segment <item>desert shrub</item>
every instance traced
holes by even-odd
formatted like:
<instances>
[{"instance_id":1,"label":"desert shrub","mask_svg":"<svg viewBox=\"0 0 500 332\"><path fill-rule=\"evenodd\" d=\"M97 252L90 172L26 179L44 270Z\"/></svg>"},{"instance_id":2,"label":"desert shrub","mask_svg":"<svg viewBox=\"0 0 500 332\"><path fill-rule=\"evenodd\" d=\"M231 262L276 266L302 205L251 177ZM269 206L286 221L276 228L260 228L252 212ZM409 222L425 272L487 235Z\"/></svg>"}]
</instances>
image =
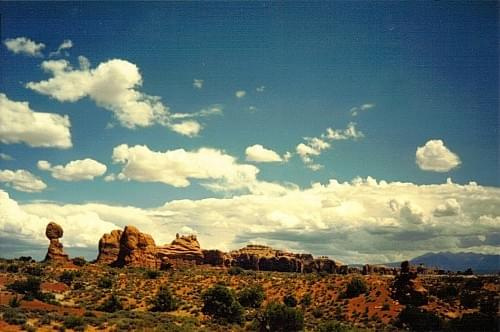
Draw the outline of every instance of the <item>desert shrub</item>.
<instances>
[{"instance_id":1,"label":"desert shrub","mask_svg":"<svg viewBox=\"0 0 500 332\"><path fill-rule=\"evenodd\" d=\"M14 308L19 307L21 303L21 299L17 296L15 296L11 298L8 303L10 307Z\"/></svg>"},{"instance_id":2,"label":"desert shrub","mask_svg":"<svg viewBox=\"0 0 500 332\"><path fill-rule=\"evenodd\" d=\"M123 306L119 298L114 294L112 294L109 298L102 303L97 309L97 310L102 311L113 313L113 312L118 311L123 309Z\"/></svg>"},{"instance_id":3,"label":"desert shrub","mask_svg":"<svg viewBox=\"0 0 500 332\"><path fill-rule=\"evenodd\" d=\"M43 270L40 266L36 265L30 265L32 266L28 266L25 268L25 272L30 275L35 276L42 276L43 272Z\"/></svg>"},{"instance_id":4,"label":"desert shrub","mask_svg":"<svg viewBox=\"0 0 500 332\"><path fill-rule=\"evenodd\" d=\"M488 315L483 313L477 312L472 313L465 313L460 319L456 319L451 321L449 330L454 331L482 332L490 331L493 332L498 332L497 328L499 323L498 318L493 315Z\"/></svg>"},{"instance_id":5,"label":"desert shrub","mask_svg":"<svg viewBox=\"0 0 500 332\"><path fill-rule=\"evenodd\" d=\"M458 296L459 291L458 290L455 286L447 284L447 285L437 289L437 291L435 291L435 294L438 298L450 300Z\"/></svg>"},{"instance_id":6,"label":"desert shrub","mask_svg":"<svg viewBox=\"0 0 500 332\"><path fill-rule=\"evenodd\" d=\"M151 311L158 311L162 312L167 311L173 311L177 309L179 304L177 299L173 295L170 289L165 286L162 286L156 295L151 302L152 306Z\"/></svg>"},{"instance_id":7,"label":"desert shrub","mask_svg":"<svg viewBox=\"0 0 500 332\"><path fill-rule=\"evenodd\" d=\"M284 296L283 301L284 304L289 307L295 307L297 304L297 300L292 294L288 294Z\"/></svg>"},{"instance_id":8,"label":"desert shrub","mask_svg":"<svg viewBox=\"0 0 500 332\"><path fill-rule=\"evenodd\" d=\"M77 274L73 271L63 271L59 277L58 279L62 282L69 286L71 285Z\"/></svg>"},{"instance_id":9,"label":"desert shrub","mask_svg":"<svg viewBox=\"0 0 500 332\"><path fill-rule=\"evenodd\" d=\"M478 290L482 288L483 286L483 282L481 279L475 277L467 279L463 287L469 290Z\"/></svg>"},{"instance_id":10,"label":"desert shrub","mask_svg":"<svg viewBox=\"0 0 500 332\"><path fill-rule=\"evenodd\" d=\"M84 320L82 317L70 315L64 318L63 325L66 328L83 331L86 325Z\"/></svg>"},{"instance_id":11,"label":"desert shrub","mask_svg":"<svg viewBox=\"0 0 500 332\"><path fill-rule=\"evenodd\" d=\"M254 285L246 288L239 292L238 296L238 300L241 305L245 307L259 308L266 297L262 286L258 285Z\"/></svg>"},{"instance_id":12,"label":"desert shrub","mask_svg":"<svg viewBox=\"0 0 500 332\"><path fill-rule=\"evenodd\" d=\"M316 331L321 332L349 332L350 330L349 328L339 322L334 320L331 320L326 322L319 325Z\"/></svg>"},{"instance_id":13,"label":"desert shrub","mask_svg":"<svg viewBox=\"0 0 500 332\"><path fill-rule=\"evenodd\" d=\"M41 279L36 277L31 276L24 280L17 280L7 286L8 289L15 292L33 297L37 297L40 293Z\"/></svg>"},{"instance_id":14,"label":"desert shrub","mask_svg":"<svg viewBox=\"0 0 500 332\"><path fill-rule=\"evenodd\" d=\"M301 304L305 306L309 306L312 302L312 295L309 293L305 293L302 298L300 302Z\"/></svg>"},{"instance_id":15,"label":"desert shrub","mask_svg":"<svg viewBox=\"0 0 500 332\"><path fill-rule=\"evenodd\" d=\"M10 264L9 266L8 264L6 271L10 273L16 273L20 270L19 269L18 265L14 264Z\"/></svg>"},{"instance_id":16,"label":"desert shrub","mask_svg":"<svg viewBox=\"0 0 500 332\"><path fill-rule=\"evenodd\" d=\"M460 304L464 307L468 309L476 308L478 306L479 296L476 292L473 291L463 290L460 295Z\"/></svg>"},{"instance_id":17,"label":"desert shrub","mask_svg":"<svg viewBox=\"0 0 500 332\"><path fill-rule=\"evenodd\" d=\"M260 331L269 331L284 332L301 331L304 327L304 318L302 312L298 309L287 306L283 304L273 302L268 304L264 310L258 318Z\"/></svg>"},{"instance_id":18,"label":"desert shrub","mask_svg":"<svg viewBox=\"0 0 500 332\"><path fill-rule=\"evenodd\" d=\"M368 288L366 282L362 279L358 277L353 277L347 286L345 291L342 295L347 298L351 298L356 297L368 291Z\"/></svg>"},{"instance_id":19,"label":"desert shrub","mask_svg":"<svg viewBox=\"0 0 500 332\"><path fill-rule=\"evenodd\" d=\"M226 321L230 323L241 323L243 320L243 309L239 302L236 299L233 291L223 285L217 284L202 294L202 298L204 303L202 310L203 314L208 314L216 319Z\"/></svg>"},{"instance_id":20,"label":"desert shrub","mask_svg":"<svg viewBox=\"0 0 500 332\"><path fill-rule=\"evenodd\" d=\"M382 306L381 310L384 311L388 311L390 308L390 304L386 302L382 305Z\"/></svg>"},{"instance_id":21,"label":"desert shrub","mask_svg":"<svg viewBox=\"0 0 500 332\"><path fill-rule=\"evenodd\" d=\"M103 288L111 288L113 284L113 280L109 277L107 276L103 276L105 277L100 278L97 283L98 287Z\"/></svg>"},{"instance_id":22,"label":"desert shrub","mask_svg":"<svg viewBox=\"0 0 500 332\"><path fill-rule=\"evenodd\" d=\"M412 331L436 331L441 329L442 323L439 317L433 313L418 308L410 305L409 305L404 309L402 310L398 316L398 325L401 326L405 325L409 327Z\"/></svg>"},{"instance_id":23,"label":"desert shrub","mask_svg":"<svg viewBox=\"0 0 500 332\"><path fill-rule=\"evenodd\" d=\"M312 311L312 315L316 318L320 318L323 314L321 309L319 308L314 308Z\"/></svg>"},{"instance_id":24,"label":"desert shrub","mask_svg":"<svg viewBox=\"0 0 500 332\"><path fill-rule=\"evenodd\" d=\"M84 257L76 257L72 259L73 264L77 265L78 266L84 266L87 262Z\"/></svg>"},{"instance_id":25,"label":"desert shrub","mask_svg":"<svg viewBox=\"0 0 500 332\"><path fill-rule=\"evenodd\" d=\"M233 266L228 269L228 274L231 275L239 275L244 274L245 270L238 266Z\"/></svg>"},{"instance_id":26,"label":"desert shrub","mask_svg":"<svg viewBox=\"0 0 500 332\"><path fill-rule=\"evenodd\" d=\"M3 320L9 324L17 325L21 325L25 323L26 323L27 319L26 315L23 312L16 308L7 308L3 313Z\"/></svg>"},{"instance_id":27,"label":"desert shrub","mask_svg":"<svg viewBox=\"0 0 500 332\"><path fill-rule=\"evenodd\" d=\"M497 314L499 306L499 299L495 292L489 292L486 294L480 299L479 304L480 312L491 316L495 316Z\"/></svg>"},{"instance_id":28,"label":"desert shrub","mask_svg":"<svg viewBox=\"0 0 500 332\"><path fill-rule=\"evenodd\" d=\"M148 279L154 279L158 278L161 274L161 272L156 270L147 270L145 273L145 277Z\"/></svg>"}]
</instances>

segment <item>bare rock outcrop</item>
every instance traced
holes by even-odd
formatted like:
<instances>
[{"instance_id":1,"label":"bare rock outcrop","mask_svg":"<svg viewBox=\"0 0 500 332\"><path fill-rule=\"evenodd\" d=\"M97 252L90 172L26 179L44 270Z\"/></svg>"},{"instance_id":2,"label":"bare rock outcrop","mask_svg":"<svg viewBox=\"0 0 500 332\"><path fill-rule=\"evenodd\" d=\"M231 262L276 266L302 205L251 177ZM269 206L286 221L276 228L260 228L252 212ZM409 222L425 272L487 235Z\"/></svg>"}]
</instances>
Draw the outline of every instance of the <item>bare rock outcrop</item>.
<instances>
[{"instance_id":1,"label":"bare rock outcrop","mask_svg":"<svg viewBox=\"0 0 500 332\"><path fill-rule=\"evenodd\" d=\"M181 236L176 233L176 238L171 244L160 246L156 248L156 256L164 266L169 263L173 266L203 264L204 260L204 254L197 239L196 235Z\"/></svg>"},{"instance_id":2,"label":"bare rock outcrop","mask_svg":"<svg viewBox=\"0 0 500 332\"><path fill-rule=\"evenodd\" d=\"M136 267L152 268L154 269L159 267L156 255L156 245L151 235L145 233L141 233L135 226L126 226L120 238L120 246L118 256L116 260L112 265L119 267L127 266Z\"/></svg>"},{"instance_id":3,"label":"bare rock outcrop","mask_svg":"<svg viewBox=\"0 0 500 332\"><path fill-rule=\"evenodd\" d=\"M418 277L416 271L411 271L411 269L408 261L404 261L401 265L400 273L395 278L392 284L392 290L391 297L396 300L398 300L400 304L419 306L424 305L428 303L428 294L427 290L423 287L421 282Z\"/></svg>"},{"instance_id":4,"label":"bare rock outcrop","mask_svg":"<svg viewBox=\"0 0 500 332\"><path fill-rule=\"evenodd\" d=\"M61 226L54 222L51 222L47 225L45 233L50 242L46 256L44 261L65 262L69 262L69 258L67 254L64 253L62 242L61 244L59 240L63 235L63 230Z\"/></svg>"},{"instance_id":5,"label":"bare rock outcrop","mask_svg":"<svg viewBox=\"0 0 500 332\"><path fill-rule=\"evenodd\" d=\"M99 253L97 258L96 263L101 264L110 264L115 262L118 258L120 250L120 242L123 231L121 230L114 230L109 233L104 234L99 241Z\"/></svg>"}]
</instances>

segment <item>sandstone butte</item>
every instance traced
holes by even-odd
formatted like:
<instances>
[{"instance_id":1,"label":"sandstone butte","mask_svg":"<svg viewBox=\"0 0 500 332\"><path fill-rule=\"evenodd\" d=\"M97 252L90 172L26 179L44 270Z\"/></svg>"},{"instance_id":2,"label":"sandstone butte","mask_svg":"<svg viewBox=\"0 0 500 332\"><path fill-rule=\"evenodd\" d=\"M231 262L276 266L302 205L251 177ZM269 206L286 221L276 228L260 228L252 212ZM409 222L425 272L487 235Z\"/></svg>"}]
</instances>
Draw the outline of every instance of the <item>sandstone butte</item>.
<instances>
[{"instance_id":1,"label":"sandstone butte","mask_svg":"<svg viewBox=\"0 0 500 332\"><path fill-rule=\"evenodd\" d=\"M387 274L396 275L399 269L378 265L365 265L361 270L356 267L350 267L336 260L331 259L325 256L315 257L310 254L288 252L261 245L248 245L242 249L225 252L215 249L203 250L195 235L178 235L170 244L156 245L151 235L139 231L136 227L130 225L121 230L117 229L105 234L100 238L98 248L98 256L95 263L117 267L122 267L126 266L165 270L182 266L199 265L208 265L228 268L234 266L252 270L263 271L295 272L306 273L317 272L337 274L344 274L358 272L365 274ZM63 245L58 241L63 235L63 229L57 224L52 222L47 225L46 234L50 241L45 261L62 262L70 262L68 255L63 252ZM410 280L404 284L412 284L409 288L417 288L419 285ZM419 271L419 273L426 273L426 271Z\"/></svg>"}]
</instances>

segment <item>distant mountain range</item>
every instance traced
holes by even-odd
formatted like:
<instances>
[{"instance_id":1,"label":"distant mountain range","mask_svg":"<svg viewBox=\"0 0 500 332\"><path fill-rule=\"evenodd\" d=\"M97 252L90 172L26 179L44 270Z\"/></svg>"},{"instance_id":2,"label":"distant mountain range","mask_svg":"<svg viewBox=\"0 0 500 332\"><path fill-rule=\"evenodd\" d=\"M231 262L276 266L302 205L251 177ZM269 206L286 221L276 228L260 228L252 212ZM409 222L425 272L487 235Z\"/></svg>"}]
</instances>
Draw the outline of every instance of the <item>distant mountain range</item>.
<instances>
[{"instance_id":1,"label":"distant mountain range","mask_svg":"<svg viewBox=\"0 0 500 332\"><path fill-rule=\"evenodd\" d=\"M459 253L443 252L436 253L427 253L409 260L412 265L418 265L422 264L428 267L436 267L440 269L454 271L464 271L470 267L475 273L498 273L500 270L500 255L491 255L463 252ZM399 266L400 263L392 263L386 265L395 266Z\"/></svg>"}]
</instances>

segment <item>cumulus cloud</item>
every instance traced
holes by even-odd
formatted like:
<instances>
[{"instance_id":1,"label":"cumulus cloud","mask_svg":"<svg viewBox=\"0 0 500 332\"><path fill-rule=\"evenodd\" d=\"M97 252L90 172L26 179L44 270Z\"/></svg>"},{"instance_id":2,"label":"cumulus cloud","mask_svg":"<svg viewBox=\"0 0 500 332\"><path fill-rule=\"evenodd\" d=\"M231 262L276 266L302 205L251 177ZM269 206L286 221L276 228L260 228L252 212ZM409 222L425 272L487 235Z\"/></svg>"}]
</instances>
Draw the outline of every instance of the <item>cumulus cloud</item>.
<instances>
[{"instance_id":1,"label":"cumulus cloud","mask_svg":"<svg viewBox=\"0 0 500 332\"><path fill-rule=\"evenodd\" d=\"M52 147L62 149L66 149L72 146L70 130L70 121L68 117L52 113L44 113L31 110L28 102L19 102L10 100L5 94L0 93L0 141L5 144L16 143L24 143L32 147Z\"/></svg>"},{"instance_id":2,"label":"cumulus cloud","mask_svg":"<svg viewBox=\"0 0 500 332\"><path fill-rule=\"evenodd\" d=\"M321 151L331 148L331 142L339 140L356 140L365 136L364 134L356 129L356 123L350 122L345 129L337 129L327 128L325 133L321 134L320 138L316 137L304 137L305 142L299 143L296 147L296 152L308 168L314 171L317 171L323 168L323 165L314 162L313 157L318 156L323 152Z\"/></svg>"},{"instance_id":3,"label":"cumulus cloud","mask_svg":"<svg viewBox=\"0 0 500 332\"><path fill-rule=\"evenodd\" d=\"M85 57L79 57L80 68L74 68L64 59L44 61L41 66L44 71L52 75L50 79L37 82L27 82L26 87L42 94L47 95L61 102L75 102L83 98L87 97L94 101L97 105L111 111L122 126L129 128L146 127L158 124L165 126L183 135L194 136L194 132L201 129L201 125L196 126L193 122L176 124L174 121L175 117L169 112L169 107L162 103L161 98L157 96L152 96L138 90L142 85L143 79L138 67L129 61L118 59L109 60L101 63L94 69L90 68L90 62Z\"/></svg>"},{"instance_id":4,"label":"cumulus cloud","mask_svg":"<svg viewBox=\"0 0 500 332\"><path fill-rule=\"evenodd\" d=\"M446 199L444 203L438 205L434 211L433 210L433 215L436 217L442 217L455 216L459 214L461 209L461 207L457 200L453 198L449 198L451 199Z\"/></svg>"},{"instance_id":5,"label":"cumulus cloud","mask_svg":"<svg viewBox=\"0 0 500 332\"><path fill-rule=\"evenodd\" d=\"M442 172L446 172L459 166L461 163L459 156L451 151L445 146L443 141L439 139L433 139L435 140L430 140L423 146L417 148L416 153L416 162L420 169L427 171Z\"/></svg>"},{"instance_id":6,"label":"cumulus cloud","mask_svg":"<svg viewBox=\"0 0 500 332\"><path fill-rule=\"evenodd\" d=\"M193 137L198 135L202 128L201 124L198 122L194 120L187 120L189 121L184 121L179 123L173 124L170 125L170 128L174 131L178 133L189 137Z\"/></svg>"},{"instance_id":7,"label":"cumulus cloud","mask_svg":"<svg viewBox=\"0 0 500 332\"><path fill-rule=\"evenodd\" d=\"M120 174L121 178L143 182L159 182L178 187L186 187L190 185L190 179L212 180L206 185L212 188L217 188L236 189L246 188L256 181L256 176L259 171L255 166L237 163L236 159L220 150L205 148L192 151L187 151L183 149L170 150L163 152L151 151L146 145L137 145L132 147L123 144L114 148L112 158L114 163L125 164Z\"/></svg>"},{"instance_id":8,"label":"cumulus cloud","mask_svg":"<svg viewBox=\"0 0 500 332\"><path fill-rule=\"evenodd\" d=\"M354 117L358 115L360 111L365 111L375 107L377 105L370 103L366 103L359 106L352 107L350 110L351 115Z\"/></svg>"},{"instance_id":9,"label":"cumulus cloud","mask_svg":"<svg viewBox=\"0 0 500 332\"><path fill-rule=\"evenodd\" d=\"M28 171L24 170L14 170L16 171L8 170L0 170L0 182L6 183L9 187L10 186L16 190L30 193L39 192L43 191L47 186L42 180L34 175Z\"/></svg>"},{"instance_id":10,"label":"cumulus cloud","mask_svg":"<svg viewBox=\"0 0 500 332\"><path fill-rule=\"evenodd\" d=\"M246 148L245 152L247 161L258 162L281 162L284 160L279 154L272 150L266 148L259 144L255 144Z\"/></svg>"},{"instance_id":11,"label":"cumulus cloud","mask_svg":"<svg viewBox=\"0 0 500 332\"><path fill-rule=\"evenodd\" d=\"M9 155L4 153L0 153L0 159L6 161L11 161L15 159L13 157Z\"/></svg>"},{"instance_id":12,"label":"cumulus cloud","mask_svg":"<svg viewBox=\"0 0 500 332\"><path fill-rule=\"evenodd\" d=\"M204 80L200 79L193 79L193 87L199 89L203 88Z\"/></svg>"},{"instance_id":13,"label":"cumulus cloud","mask_svg":"<svg viewBox=\"0 0 500 332\"><path fill-rule=\"evenodd\" d=\"M235 96L238 98L242 98L245 97L246 93L247 92L243 90L239 90L235 92Z\"/></svg>"},{"instance_id":14,"label":"cumulus cloud","mask_svg":"<svg viewBox=\"0 0 500 332\"><path fill-rule=\"evenodd\" d=\"M258 92L264 92L265 90L265 86L262 85L262 86L257 87L256 90Z\"/></svg>"},{"instance_id":15,"label":"cumulus cloud","mask_svg":"<svg viewBox=\"0 0 500 332\"><path fill-rule=\"evenodd\" d=\"M18 38L4 40L4 44L7 48L7 49L15 54L23 54L29 56L42 56L41 50L45 48L45 45L42 43L38 43L28 38L24 37L16 37Z\"/></svg>"},{"instance_id":16,"label":"cumulus cloud","mask_svg":"<svg viewBox=\"0 0 500 332\"><path fill-rule=\"evenodd\" d=\"M47 161L42 160L38 161L37 166L40 170L49 171L53 178L64 181L73 181L92 180L96 177L101 176L105 173L107 169L106 165L92 159L88 158L81 160L75 160L70 162L65 165L59 165L53 166Z\"/></svg>"},{"instance_id":17,"label":"cumulus cloud","mask_svg":"<svg viewBox=\"0 0 500 332\"><path fill-rule=\"evenodd\" d=\"M69 54L65 50L69 49L73 47L73 44L71 40L64 40L59 46L57 50L49 54L49 57L57 56L61 55L62 52L64 52L64 55L68 56Z\"/></svg>"},{"instance_id":18,"label":"cumulus cloud","mask_svg":"<svg viewBox=\"0 0 500 332\"><path fill-rule=\"evenodd\" d=\"M40 202L20 205L0 190L0 234L8 234L13 238L44 239L44 226L51 219L65 226L64 244L73 246L77 244L95 248L102 232L129 224L137 225L142 231L149 232L159 244L168 242L184 227L197 233L203 248L235 249L250 243L268 244L279 248L330 256L349 263L401 261L429 251L472 251L486 253L496 253L500 244L500 188L480 186L474 183L463 185L451 183L428 185L418 185L411 183L378 181L370 177L354 179L348 183L331 180L327 184L314 183L308 188L288 187L279 192L267 192L236 195L228 198L186 199L170 201L159 207L147 209L99 204L66 205ZM460 213L452 218L435 215L436 206L454 200L461 206ZM73 226L73 220L87 220L88 225Z\"/></svg>"}]
</instances>

